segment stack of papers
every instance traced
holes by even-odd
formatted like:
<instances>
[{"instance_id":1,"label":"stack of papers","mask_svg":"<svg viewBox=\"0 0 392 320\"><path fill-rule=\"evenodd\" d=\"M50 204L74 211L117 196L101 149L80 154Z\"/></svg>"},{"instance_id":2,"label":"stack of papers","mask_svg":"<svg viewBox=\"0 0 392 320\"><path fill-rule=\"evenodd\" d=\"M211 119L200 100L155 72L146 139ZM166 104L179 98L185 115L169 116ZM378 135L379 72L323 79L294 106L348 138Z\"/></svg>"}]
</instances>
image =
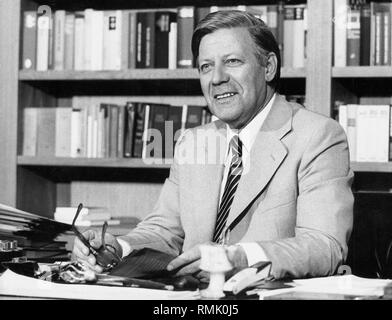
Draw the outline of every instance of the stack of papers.
<instances>
[{"instance_id":1,"label":"stack of papers","mask_svg":"<svg viewBox=\"0 0 392 320\"><path fill-rule=\"evenodd\" d=\"M291 284L293 288L282 289L267 291L262 291L258 292L260 299L281 295L288 294L287 297L291 297L295 299L295 292L300 294L304 293L325 294L326 298L328 296L333 299L334 294L338 300L338 297L342 295L363 297L367 296L378 297L382 297L384 293L384 288L388 285L392 283L392 280L363 278L353 275L344 275L340 276L320 277L317 278L293 280Z\"/></svg>"},{"instance_id":2,"label":"stack of papers","mask_svg":"<svg viewBox=\"0 0 392 320\"><path fill-rule=\"evenodd\" d=\"M70 299L105 300L166 300L170 299L181 300L192 300L200 297L199 291L174 291L150 289L126 287L108 286L81 284L65 284L55 283L20 275L7 269L0 277L0 295L48 298Z\"/></svg>"}]
</instances>

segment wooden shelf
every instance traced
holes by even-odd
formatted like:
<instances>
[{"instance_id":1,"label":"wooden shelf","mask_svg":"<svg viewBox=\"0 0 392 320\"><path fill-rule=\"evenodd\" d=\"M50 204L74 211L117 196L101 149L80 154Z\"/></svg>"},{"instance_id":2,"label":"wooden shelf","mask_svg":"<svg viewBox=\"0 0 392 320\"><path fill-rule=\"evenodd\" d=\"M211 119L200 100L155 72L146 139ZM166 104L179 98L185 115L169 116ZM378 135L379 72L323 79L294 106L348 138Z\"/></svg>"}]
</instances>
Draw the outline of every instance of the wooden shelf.
<instances>
[{"instance_id":1,"label":"wooden shelf","mask_svg":"<svg viewBox=\"0 0 392 320\"><path fill-rule=\"evenodd\" d=\"M149 158L151 159L128 158L80 158L58 157L40 157L22 156L18 156L17 164L23 166L37 166L80 167L88 167L111 168L152 168L165 169L170 167L172 159L157 159Z\"/></svg>"},{"instance_id":2,"label":"wooden shelf","mask_svg":"<svg viewBox=\"0 0 392 320\"><path fill-rule=\"evenodd\" d=\"M387 78L392 77L392 66L350 66L346 67L332 67L332 77L337 78Z\"/></svg>"},{"instance_id":3,"label":"wooden shelf","mask_svg":"<svg viewBox=\"0 0 392 320\"><path fill-rule=\"evenodd\" d=\"M19 80L26 81L62 81L67 80L71 81L76 80L100 80L104 81L117 80L164 80L183 79L198 80L199 77L197 69L129 69L130 70L114 71L75 71L71 70L63 71L56 71L52 70L46 71L22 70L19 71ZM281 78L305 78L306 74L305 68L283 68L281 72Z\"/></svg>"},{"instance_id":4,"label":"wooden shelf","mask_svg":"<svg viewBox=\"0 0 392 320\"><path fill-rule=\"evenodd\" d=\"M392 173L392 162L384 162L386 163L378 162L351 162L351 167L354 172L379 172Z\"/></svg>"}]
</instances>

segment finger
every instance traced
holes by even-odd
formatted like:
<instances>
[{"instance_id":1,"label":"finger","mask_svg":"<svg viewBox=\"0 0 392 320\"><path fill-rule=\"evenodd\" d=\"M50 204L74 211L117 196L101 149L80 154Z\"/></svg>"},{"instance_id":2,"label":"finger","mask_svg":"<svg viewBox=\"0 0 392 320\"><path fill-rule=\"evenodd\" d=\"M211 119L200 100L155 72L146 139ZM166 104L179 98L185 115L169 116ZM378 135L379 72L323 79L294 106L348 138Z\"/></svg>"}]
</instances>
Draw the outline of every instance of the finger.
<instances>
[{"instance_id":1,"label":"finger","mask_svg":"<svg viewBox=\"0 0 392 320\"><path fill-rule=\"evenodd\" d=\"M187 265L176 272L176 275L180 276L192 274L198 273L200 270L200 259L197 260Z\"/></svg>"},{"instance_id":2,"label":"finger","mask_svg":"<svg viewBox=\"0 0 392 320\"><path fill-rule=\"evenodd\" d=\"M200 271L194 274L193 276L199 280L201 282L207 283L209 282L210 274L208 272L200 270Z\"/></svg>"},{"instance_id":3,"label":"finger","mask_svg":"<svg viewBox=\"0 0 392 320\"><path fill-rule=\"evenodd\" d=\"M185 252L174 259L168 264L167 269L169 271L176 269L200 259L200 251L198 247L195 247Z\"/></svg>"}]
</instances>

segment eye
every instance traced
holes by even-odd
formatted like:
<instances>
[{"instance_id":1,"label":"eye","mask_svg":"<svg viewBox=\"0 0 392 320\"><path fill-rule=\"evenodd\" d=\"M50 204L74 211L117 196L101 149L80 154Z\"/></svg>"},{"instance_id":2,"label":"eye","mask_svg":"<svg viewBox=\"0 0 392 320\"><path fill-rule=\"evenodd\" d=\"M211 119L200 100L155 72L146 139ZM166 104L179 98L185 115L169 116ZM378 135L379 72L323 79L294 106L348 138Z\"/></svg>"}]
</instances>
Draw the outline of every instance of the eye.
<instances>
[{"instance_id":1,"label":"eye","mask_svg":"<svg viewBox=\"0 0 392 320\"><path fill-rule=\"evenodd\" d=\"M210 63L205 63L201 65L200 66L199 68L200 72L205 73L206 73L211 70L211 66L212 67Z\"/></svg>"},{"instance_id":2,"label":"eye","mask_svg":"<svg viewBox=\"0 0 392 320\"><path fill-rule=\"evenodd\" d=\"M225 64L229 66L235 66L240 65L242 61L236 58L230 58L225 60Z\"/></svg>"}]
</instances>

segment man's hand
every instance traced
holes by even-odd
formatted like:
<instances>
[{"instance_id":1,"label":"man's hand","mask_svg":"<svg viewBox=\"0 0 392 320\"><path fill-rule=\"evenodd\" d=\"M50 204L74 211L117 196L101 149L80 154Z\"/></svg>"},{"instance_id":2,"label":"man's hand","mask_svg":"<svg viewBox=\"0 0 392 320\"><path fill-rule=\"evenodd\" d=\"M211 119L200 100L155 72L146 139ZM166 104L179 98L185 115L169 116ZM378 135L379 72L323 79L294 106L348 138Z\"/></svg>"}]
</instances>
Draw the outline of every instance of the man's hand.
<instances>
[{"instance_id":1,"label":"man's hand","mask_svg":"<svg viewBox=\"0 0 392 320\"><path fill-rule=\"evenodd\" d=\"M73 250L72 256L73 260L77 260L81 262L93 270L98 273L103 273L103 268L97 264L95 256L91 254L90 250L79 240L79 238L75 237L74 245ZM88 230L83 233L83 235L89 242L93 248L98 249L102 245L101 238L101 232L93 230ZM117 240L112 234L106 233L105 236L105 243L111 245L116 249L116 253L122 258L122 250L121 246Z\"/></svg>"},{"instance_id":2,"label":"man's hand","mask_svg":"<svg viewBox=\"0 0 392 320\"><path fill-rule=\"evenodd\" d=\"M199 245L197 245L189 250L184 252L169 263L167 270L170 271L177 269L176 275L181 276L190 274L196 277L201 281L209 281L209 273L204 271L200 270L200 261L201 255ZM244 268L248 267L248 264L246 254L242 247L237 245L235 246L231 246L227 248L227 255L229 260L233 266L233 272L237 272ZM231 271L230 274L234 274Z\"/></svg>"}]
</instances>

